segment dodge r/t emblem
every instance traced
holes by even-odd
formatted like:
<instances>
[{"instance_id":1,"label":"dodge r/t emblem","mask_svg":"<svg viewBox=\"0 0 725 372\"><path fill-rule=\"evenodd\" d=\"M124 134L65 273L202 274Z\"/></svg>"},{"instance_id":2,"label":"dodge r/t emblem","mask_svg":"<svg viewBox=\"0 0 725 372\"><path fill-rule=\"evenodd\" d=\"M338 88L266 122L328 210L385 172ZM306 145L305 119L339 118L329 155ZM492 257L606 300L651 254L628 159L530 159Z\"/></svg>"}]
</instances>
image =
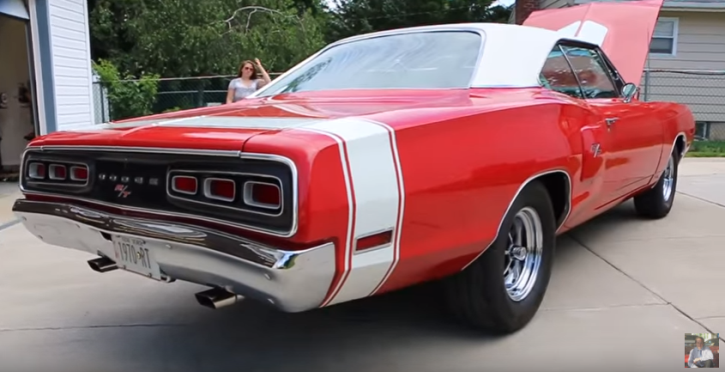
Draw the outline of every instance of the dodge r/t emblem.
<instances>
[{"instance_id":1,"label":"dodge r/t emblem","mask_svg":"<svg viewBox=\"0 0 725 372\"><path fill-rule=\"evenodd\" d=\"M591 146L591 150L593 154L594 157L598 157L601 153L600 143L596 143Z\"/></svg>"},{"instance_id":2,"label":"dodge r/t emblem","mask_svg":"<svg viewBox=\"0 0 725 372\"><path fill-rule=\"evenodd\" d=\"M120 198L126 198L127 196L131 194L131 193L132 192L127 190L128 186L123 184L117 184L115 187L114 191L118 192L117 197Z\"/></svg>"}]
</instances>

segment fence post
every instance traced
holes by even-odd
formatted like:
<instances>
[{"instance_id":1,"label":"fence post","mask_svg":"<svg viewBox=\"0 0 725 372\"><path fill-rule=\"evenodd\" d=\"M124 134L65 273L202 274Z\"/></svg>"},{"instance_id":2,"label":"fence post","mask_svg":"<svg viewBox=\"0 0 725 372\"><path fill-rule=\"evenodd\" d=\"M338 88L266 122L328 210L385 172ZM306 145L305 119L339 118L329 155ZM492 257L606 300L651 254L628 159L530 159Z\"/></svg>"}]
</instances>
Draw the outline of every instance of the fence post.
<instances>
[{"instance_id":1,"label":"fence post","mask_svg":"<svg viewBox=\"0 0 725 372\"><path fill-rule=\"evenodd\" d=\"M100 95L99 93L100 98L101 112L101 121L102 123L106 123L110 121L110 118L106 118L105 112L106 113L104 102L106 98L105 93L104 85L102 83L98 83L99 85Z\"/></svg>"},{"instance_id":2,"label":"fence post","mask_svg":"<svg viewBox=\"0 0 725 372\"><path fill-rule=\"evenodd\" d=\"M648 101L649 80L650 74L650 70L648 69L645 70L644 87L644 101Z\"/></svg>"}]
</instances>

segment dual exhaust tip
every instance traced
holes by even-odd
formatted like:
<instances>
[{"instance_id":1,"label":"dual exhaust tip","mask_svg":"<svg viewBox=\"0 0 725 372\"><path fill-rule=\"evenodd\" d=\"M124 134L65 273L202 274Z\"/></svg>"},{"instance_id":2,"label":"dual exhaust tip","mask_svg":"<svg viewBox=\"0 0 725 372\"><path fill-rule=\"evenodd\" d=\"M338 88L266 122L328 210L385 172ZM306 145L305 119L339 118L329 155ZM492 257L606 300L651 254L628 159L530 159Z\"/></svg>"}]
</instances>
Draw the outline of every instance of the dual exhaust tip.
<instances>
[{"instance_id":1,"label":"dual exhaust tip","mask_svg":"<svg viewBox=\"0 0 725 372\"><path fill-rule=\"evenodd\" d=\"M202 292L196 293L195 298L199 304L205 307L213 309L217 309L231 305L243 301L245 297L230 292L221 288L216 287ZM94 259L88 261L88 265L96 272L103 273L118 269L118 267L114 261L105 256Z\"/></svg>"}]
</instances>

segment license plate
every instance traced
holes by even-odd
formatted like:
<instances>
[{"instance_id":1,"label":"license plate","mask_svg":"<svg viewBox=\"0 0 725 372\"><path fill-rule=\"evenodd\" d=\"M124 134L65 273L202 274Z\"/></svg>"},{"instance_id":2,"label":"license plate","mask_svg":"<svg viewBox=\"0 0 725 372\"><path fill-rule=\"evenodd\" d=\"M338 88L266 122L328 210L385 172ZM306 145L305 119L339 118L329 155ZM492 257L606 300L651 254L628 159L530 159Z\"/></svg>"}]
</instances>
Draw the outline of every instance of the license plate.
<instances>
[{"instance_id":1,"label":"license plate","mask_svg":"<svg viewBox=\"0 0 725 372\"><path fill-rule=\"evenodd\" d=\"M155 260L153 254L153 248L148 242L143 239L116 235L111 238L114 246L115 260L118 267L125 270L158 280L162 280L158 263Z\"/></svg>"}]
</instances>

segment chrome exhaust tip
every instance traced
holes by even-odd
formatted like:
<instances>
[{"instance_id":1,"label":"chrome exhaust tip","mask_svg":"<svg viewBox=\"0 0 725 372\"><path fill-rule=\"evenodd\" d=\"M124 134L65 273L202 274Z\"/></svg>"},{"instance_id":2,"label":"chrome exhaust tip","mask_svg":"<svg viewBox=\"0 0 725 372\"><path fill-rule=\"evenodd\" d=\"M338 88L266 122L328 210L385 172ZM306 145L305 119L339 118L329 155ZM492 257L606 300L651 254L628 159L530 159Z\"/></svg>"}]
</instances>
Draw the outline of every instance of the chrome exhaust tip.
<instances>
[{"instance_id":1,"label":"chrome exhaust tip","mask_svg":"<svg viewBox=\"0 0 725 372\"><path fill-rule=\"evenodd\" d=\"M213 288L209 290L197 293L195 295L197 302L201 305L213 309L217 309L231 305L242 301L245 297L230 292L221 288Z\"/></svg>"},{"instance_id":2,"label":"chrome exhaust tip","mask_svg":"<svg viewBox=\"0 0 725 372\"><path fill-rule=\"evenodd\" d=\"M109 258L104 256L94 259L88 261L88 265L95 271L101 273L112 271L118 269L118 268L115 262Z\"/></svg>"}]
</instances>

